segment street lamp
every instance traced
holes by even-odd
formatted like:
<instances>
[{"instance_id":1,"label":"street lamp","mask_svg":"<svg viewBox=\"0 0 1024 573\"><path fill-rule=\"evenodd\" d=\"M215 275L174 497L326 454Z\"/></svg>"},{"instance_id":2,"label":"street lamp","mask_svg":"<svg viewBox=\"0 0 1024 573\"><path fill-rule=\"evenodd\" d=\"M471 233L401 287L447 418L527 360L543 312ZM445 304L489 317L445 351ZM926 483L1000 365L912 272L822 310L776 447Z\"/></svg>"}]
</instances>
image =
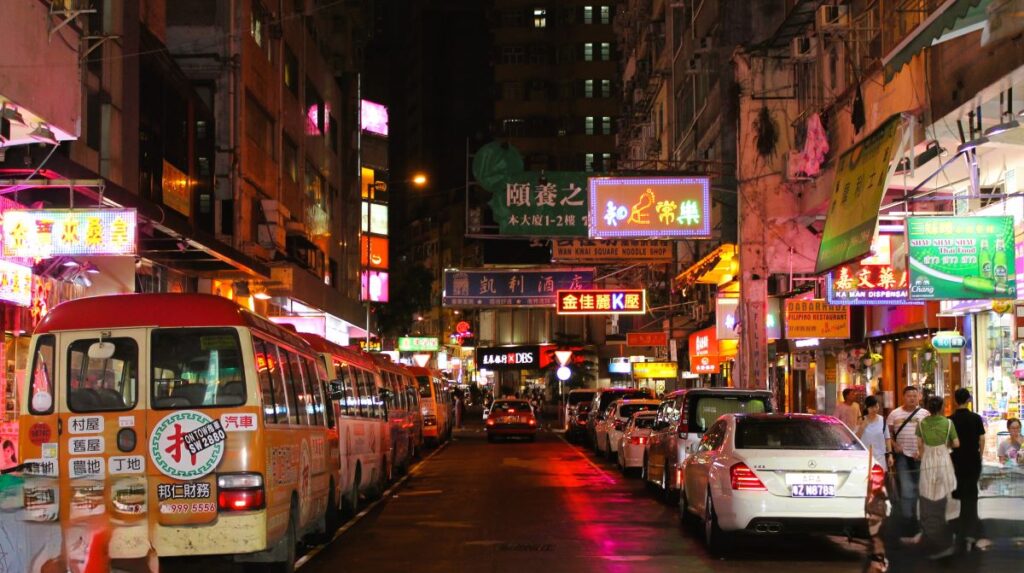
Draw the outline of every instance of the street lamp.
<instances>
[{"instance_id":1,"label":"street lamp","mask_svg":"<svg viewBox=\"0 0 1024 573\"><path fill-rule=\"evenodd\" d=\"M426 186L428 182L428 178L426 174L421 172L417 172L412 176L411 181L414 185L421 188Z\"/></svg>"}]
</instances>

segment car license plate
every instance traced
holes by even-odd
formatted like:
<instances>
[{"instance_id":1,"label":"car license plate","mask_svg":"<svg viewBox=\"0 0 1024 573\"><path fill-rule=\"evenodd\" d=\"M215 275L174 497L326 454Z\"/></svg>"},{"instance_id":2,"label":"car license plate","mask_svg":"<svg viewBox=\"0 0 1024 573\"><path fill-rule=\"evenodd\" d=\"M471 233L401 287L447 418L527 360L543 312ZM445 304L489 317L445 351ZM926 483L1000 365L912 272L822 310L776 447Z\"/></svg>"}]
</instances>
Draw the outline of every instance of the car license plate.
<instances>
[{"instance_id":1,"label":"car license plate","mask_svg":"<svg viewBox=\"0 0 1024 573\"><path fill-rule=\"evenodd\" d=\"M818 498L835 497L835 486L830 484L795 484L791 486L791 497Z\"/></svg>"}]
</instances>

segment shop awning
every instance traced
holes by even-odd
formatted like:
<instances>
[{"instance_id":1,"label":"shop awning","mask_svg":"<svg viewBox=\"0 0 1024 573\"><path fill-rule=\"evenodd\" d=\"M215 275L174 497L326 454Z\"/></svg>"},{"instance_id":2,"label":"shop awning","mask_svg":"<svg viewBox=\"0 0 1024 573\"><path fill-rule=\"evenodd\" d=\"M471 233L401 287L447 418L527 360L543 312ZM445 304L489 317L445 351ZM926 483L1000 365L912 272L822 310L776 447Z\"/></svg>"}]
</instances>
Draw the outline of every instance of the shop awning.
<instances>
[{"instance_id":1,"label":"shop awning","mask_svg":"<svg viewBox=\"0 0 1024 573\"><path fill-rule=\"evenodd\" d=\"M982 29L986 20L986 9L992 0L946 0L912 31L892 50L883 59L886 81L890 80L896 73L924 48L941 43L967 33Z\"/></svg>"},{"instance_id":2,"label":"shop awning","mask_svg":"<svg viewBox=\"0 0 1024 573\"><path fill-rule=\"evenodd\" d=\"M737 245L726 243L721 245L677 276L675 280L675 287L681 289L686 289L695 284L706 284L721 285L732 281L738 273L739 267Z\"/></svg>"}]
</instances>

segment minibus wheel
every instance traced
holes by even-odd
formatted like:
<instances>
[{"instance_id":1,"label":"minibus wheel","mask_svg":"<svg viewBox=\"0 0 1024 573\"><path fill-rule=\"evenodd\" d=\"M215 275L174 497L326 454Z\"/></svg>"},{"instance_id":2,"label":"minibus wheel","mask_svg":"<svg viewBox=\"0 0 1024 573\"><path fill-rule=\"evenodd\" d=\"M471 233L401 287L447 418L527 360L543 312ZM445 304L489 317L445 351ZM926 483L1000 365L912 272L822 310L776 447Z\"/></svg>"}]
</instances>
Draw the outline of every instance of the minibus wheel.
<instances>
[{"instance_id":1,"label":"minibus wheel","mask_svg":"<svg viewBox=\"0 0 1024 573\"><path fill-rule=\"evenodd\" d=\"M295 568L297 541L297 517L296 502L293 498L289 514L288 528L284 538L277 543L281 544L275 549L275 553L279 552L283 560L273 562L269 564L269 569L274 573L293 573Z\"/></svg>"},{"instance_id":2,"label":"minibus wheel","mask_svg":"<svg viewBox=\"0 0 1024 573\"><path fill-rule=\"evenodd\" d=\"M351 517L357 514L359 510L359 487L361 480L361 466L357 464L355 475L348 494L343 496L342 503L345 516Z\"/></svg>"}]
</instances>

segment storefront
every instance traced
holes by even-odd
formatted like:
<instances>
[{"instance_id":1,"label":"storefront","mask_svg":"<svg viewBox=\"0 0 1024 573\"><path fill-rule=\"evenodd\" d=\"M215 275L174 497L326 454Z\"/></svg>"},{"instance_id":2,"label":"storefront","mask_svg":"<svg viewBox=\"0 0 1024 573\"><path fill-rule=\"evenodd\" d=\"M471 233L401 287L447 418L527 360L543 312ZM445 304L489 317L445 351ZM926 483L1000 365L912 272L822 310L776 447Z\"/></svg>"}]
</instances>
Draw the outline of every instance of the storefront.
<instances>
[{"instance_id":1,"label":"storefront","mask_svg":"<svg viewBox=\"0 0 1024 573\"><path fill-rule=\"evenodd\" d=\"M699 377L687 380L693 383L693 387L730 387L734 386L733 375L733 369L738 348L737 341L733 340L720 341L717 337L717 329L715 325L693 333L688 336L689 358L689 371Z\"/></svg>"}]
</instances>

